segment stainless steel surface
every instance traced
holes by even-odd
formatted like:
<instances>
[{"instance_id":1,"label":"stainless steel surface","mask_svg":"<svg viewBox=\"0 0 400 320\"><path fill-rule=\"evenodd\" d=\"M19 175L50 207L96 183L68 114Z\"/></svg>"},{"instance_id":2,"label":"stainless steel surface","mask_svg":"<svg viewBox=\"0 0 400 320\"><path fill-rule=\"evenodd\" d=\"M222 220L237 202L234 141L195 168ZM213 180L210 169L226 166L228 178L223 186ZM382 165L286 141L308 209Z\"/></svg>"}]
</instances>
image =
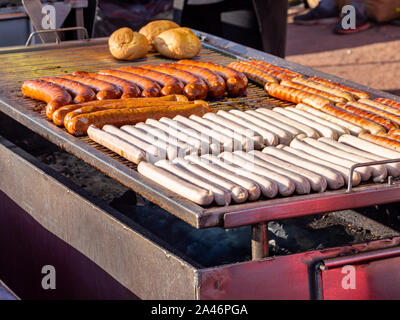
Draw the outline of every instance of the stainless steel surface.
<instances>
[{"instance_id":1,"label":"stainless steel surface","mask_svg":"<svg viewBox=\"0 0 400 320\"><path fill-rule=\"evenodd\" d=\"M46 33L56 33L56 42L57 44L61 42L61 41L57 33L58 32L62 32L73 31L77 30L80 31L84 31L82 36L78 39L84 39L88 40L89 36L86 28L84 27L79 26L77 27L59 28L55 29L45 30L38 30L31 33L27 40L25 44L25 46L29 46L32 39L35 35Z\"/></svg>"},{"instance_id":2,"label":"stainless steel surface","mask_svg":"<svg viewBox=\"0 0 400 320\"><path fill-rule=\"evenodd\" d=\"M167 60L153 53L139 62L120 62L113 59L107 50L106 39L96 39L85 42L62 43L58 45L35 46L27 48L6 49L1 57L5 67L0 72L0 110L67 151L71 153L115 179L197 228L220 226L227 228L292 217L397 201L400 196L400 184L395 180L393 185L381 184L362 185L353 189L353 193L348 193L344 190L330 191L325 193L257 201L224 207L202 208L138 174L133 164L91 141L87 137L81 138L73 137L64 130L55 126L45 118L43 110L44 105L22 97L20 87L23 81L40 77L70 73L77 70L97 71L104 68L116 68L122 65L146 63L157 64ZM206 39L199 57L201 60L227 64L235 59L257 58L307 75L318 76L337 81L338 79L309 68L303 67L287 61L213 36L197 32ZM261 87L250 84L247 97L227 98L211 103L211 107L215 109L232 108L245 109L263 106L288 106L293 104L268 97ZM396 99L393 95L340 80L340 82L369 92L373 95Z\"/></svg>"},{"instance_id":3,"label":"stainless steel surface","mask_svg":"<svg viewBox=\"0 0 400 320\"><path fill-rule=\"evenodd\" d=\"M133 292L142 299L195 299L198 280L196 268L161 245L145 230L139 226L126 221L122 215L106 205L98 202L86 195L82 195L82 190L78 189L66 179L59 175L16 146L0 137L0 189L42 226L50 232L83 254L100 267L125 287Z\"/></svg>"}]
</instances>

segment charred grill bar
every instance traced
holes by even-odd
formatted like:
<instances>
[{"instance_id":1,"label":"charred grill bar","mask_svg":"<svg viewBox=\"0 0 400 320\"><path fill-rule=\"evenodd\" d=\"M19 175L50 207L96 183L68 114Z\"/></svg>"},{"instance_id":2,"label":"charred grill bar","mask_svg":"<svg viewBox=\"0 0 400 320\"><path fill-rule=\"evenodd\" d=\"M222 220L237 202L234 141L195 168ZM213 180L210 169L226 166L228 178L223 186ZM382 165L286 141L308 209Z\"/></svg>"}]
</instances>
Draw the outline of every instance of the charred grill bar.
<instances>
[{"instance_id":1,"label":"charred grill bar","mask_svg":"<svg viewBox=\"0 0 400 320\"><path fill-rule=\"evenodd\" d=\"M67 73L77 70L95 71L106 68L120 67L124 63L114 61L106 51L106 39L99 39L11 50L7 49L0 51L4 67L0 72L0 111L56 145L94 167L198 229L213 227L229 229L252 224L252 259L259 260L268 256L267 222L351 208L396 202L400 194L400 181L390 179L388 184L364 184L354 188L349 193L345 189L316 194L273 199L223 207L202 208L178 196L138 174L135 165L93 142L87 137L77 138L50 123L37 103L22 97L19 88L24 80ZM79 194L73 201L79 213L87 212L84 218L63 208L63 193L70 194L72 189L64 182L55 182L60 192L46 194L46 206L33 199L28 206L26 188L19 192L19 171L25 173L31 185L48 173L39 173L36 165L25 161L28 156L23 155L18 166L7 166L13 157L12 152L15 148L5 143L3 155L3 168L6 177L1 185L2 192L31 215L42 225L100 266L114 279L141 298L246 298L236 291L255 266L250 262L205 269L174 256L171 260L163 260L170 254L155 243L150 244L152 257L159 260L151 263L149 273L133 276L132 269L147 268L139 263L131 268L128 261L136 256L150 257L144 248L146 239L134 230L123 232L123 223L105 220L103 225L98 228L98 234L107 234L106 225L115 225L111 235L118 239L108 243L101 239L102 250L91 243L74 243L72 225L63 227L52 220L47 210L51 208L54 215L64 215L65 219L78 227L80 222L84 231L85 219L91 219L90 214L103 219L110 208L98 208ZM399 246L399 238L363 245L356 245L281 257L266 258L259 267L264 274L258 278L251 276L246 283L247 286L255 286L254 296L247 298L262 298L273 297L272 292L262 287L257 287L257 282L264 280L278 287L282 277L293 277L290 272L299 273L298 286L288 295L279 297L310 298L317 296L312 294L315 283L309 279L308 268L325 258L334 258L342 254L350 255L354 252L366 252ZM339 79L334 77L210 35L197 32L203 43L200 59L226 65L236 59L255 58L311 76L317 76L343 83L378 96L396 100L395 96ZM215 110L233 108L244 109L270 105L287 106L292 104L267 97L263 89L250 83L247 97L227 98L210 104ZM168 285L168 279L174 278L174 270L179 264L182 268L179 279L172 287ZM120 246L131 253L125 258L111 250L116 246ZM154 54L145 63L158 64L165 60ZM159 280L155 290L147 291L144 287ZM134 248L117 240L121 240L120 231ZM164 273L164 279L152 279L155 272ZM51 183L45 179L42 183L43 189L50 188ZM127 263L117 266L111 262L121 259ZM164 261L168 270L159 269ZM97 238L89 233L87 239ZM231 281L222 282L227 275Z\"/></svg>"}]
</instances>

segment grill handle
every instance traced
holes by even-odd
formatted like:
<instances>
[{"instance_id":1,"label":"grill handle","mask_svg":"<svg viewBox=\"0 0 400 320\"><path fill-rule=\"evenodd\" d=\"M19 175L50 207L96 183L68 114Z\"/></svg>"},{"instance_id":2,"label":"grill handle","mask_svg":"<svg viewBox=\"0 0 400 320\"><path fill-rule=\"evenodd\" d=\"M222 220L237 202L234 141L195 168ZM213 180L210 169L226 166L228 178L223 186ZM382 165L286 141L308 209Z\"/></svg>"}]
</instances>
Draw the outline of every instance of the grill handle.
<instances>
[{"instance_id":1,"label":"grill handle","mask_svg":"<svg viewBox=\"0 0 400 320\"><path fill-rule=\"evenodd\" d=\"M84 34L85 40L88 40L89 38L88 32L86 28L84 27L70 27L66 28L48 29L42 30L38 30L31 33L27 40L25 45L26 47L30 46L30 43L34 35L35 36L37 34L44 33L48 33L55 32L56 34L56 42L57 44L61 42L61 41L57 33L58 32L72 31L76 30L80 30L84 31Z\"/></svg>"},{"instance_id":2,"label":"grill handle","mask_svg":"<svg viewBox=\"0 0 400 320\"><path fill-rule=\"evenodd\" d=\"M390 248L358 253L351 255L342 256L330 258L325 259L320 261L314 265L314 279L315 283L314 288L314 294L313 299L322 300L324 299L324 291L322 275L323 272L348 265L356 265L365 264L374 261L395 258L400 256L400 247L394 247Z\"/></svg>"},{"instance_id":3,"label":"grill handle","mask_svg":"<svg viewBox=\"0 0 400 320\"><path fill-rule=\"evenodd\" d=\"M354 164L354 165L350 167L349 172L348 187L346 192L349 193L355 192L353 190L352 180L353 174L355 169L361 167L376 165L379 165L391 163L400 162L400 159L390 159L386 160L374 161L369 162L361 163ZM392 176L388 176L388 184L391 185L393 184L393 178Z\"/></svg>"}]
</instances>

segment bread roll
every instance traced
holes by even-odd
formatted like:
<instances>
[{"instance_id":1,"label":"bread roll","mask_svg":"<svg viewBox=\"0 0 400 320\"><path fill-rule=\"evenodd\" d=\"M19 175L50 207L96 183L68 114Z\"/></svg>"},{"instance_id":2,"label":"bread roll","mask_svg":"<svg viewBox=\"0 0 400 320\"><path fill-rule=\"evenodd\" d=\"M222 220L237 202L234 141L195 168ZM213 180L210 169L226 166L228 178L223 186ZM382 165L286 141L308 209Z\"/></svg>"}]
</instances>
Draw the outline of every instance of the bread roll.
<instances>
[{"instance_id":1,"label":"bread roll","mask_svg":"<svg viewBox=\"0 0 400 320\"><path fill-rule=\"evenodd\" d=\"M153 21L149 23L143 27L139 30L139 33L143 34L148 40L150 45L150 51L156 51L155 47L154 46L154 39L160 34L165 31L176 28L179 28L180 26L174 22L169 20L156 20L158 21Z\"/></svg>"},{"instance_id":2,"label":"bread roll","mask_svg":"<svg viewBox=\"0 0 400 320\"><path fill-rule=\"evenodd\" d=\"M154 41L154 45L159 53L169 58L178 59L188 59L192 58L197 55L200 51L201 47L201 42L193 32L188 28L176 28L165 31L157 36Z\"/></svg>"},{"instance_id":3,"label":"bread roll","mask_svg":"<svg viewBox=\"0 0 400 320\"><path fill-rule=\"evenodd\" d=\"M109 38L108 42L110 51L113 56L117 59L122 60L133 60L138 59L143 57L147 54L150 49L149 43L146 37L138 32L134 32L132 29L125 27L126 28L121 28L113 32Z\"/></svg>"}]
</instances>

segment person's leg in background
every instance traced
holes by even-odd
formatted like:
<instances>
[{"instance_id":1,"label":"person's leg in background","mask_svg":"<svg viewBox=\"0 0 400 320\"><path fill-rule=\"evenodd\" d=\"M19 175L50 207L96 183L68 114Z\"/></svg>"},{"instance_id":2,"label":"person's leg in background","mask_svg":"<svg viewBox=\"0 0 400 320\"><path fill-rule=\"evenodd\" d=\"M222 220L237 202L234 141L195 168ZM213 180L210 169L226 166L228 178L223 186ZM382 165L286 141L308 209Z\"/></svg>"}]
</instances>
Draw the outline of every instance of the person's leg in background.
<instances>
[{"instance_id":1,"label":"person's leg in background","mask_svg":"<svg viewBox=\"0 0 400 320\"><path fill-rule=\"evenodd\" d=\"M260 32L262 40L263 51L281 57L285 57L286 42L287 22L288 0L253 0L254 9L257 17Z\"/></svg>"},{"instance_id":2,"label":"person's leg in background","mask_svg":"<svg viewBox=\"0 0 400 320\"><path fill-rule=\"evenodd\" d=\"M294 23L304 25L324 24L328 24L336 22L339 16L339 8L335 0L321 0L317 6L309 11L305 14L299 15L294 18Z\"/></svg>"}]
</instances>

